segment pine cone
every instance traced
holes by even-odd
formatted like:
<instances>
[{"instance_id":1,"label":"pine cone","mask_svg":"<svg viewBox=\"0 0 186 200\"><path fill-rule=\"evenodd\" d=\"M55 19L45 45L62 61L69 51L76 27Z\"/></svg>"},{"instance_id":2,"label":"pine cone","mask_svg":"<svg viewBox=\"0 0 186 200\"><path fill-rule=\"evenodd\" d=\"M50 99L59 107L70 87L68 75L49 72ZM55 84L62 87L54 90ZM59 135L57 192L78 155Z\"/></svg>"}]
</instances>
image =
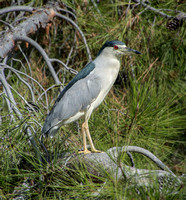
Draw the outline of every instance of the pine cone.
<instances>
[{"instance_id":1,"label":"pine cone","mask_svg":"<svg viewBox=\"0 0 186 200\"><path fill-rule=\"evenodd\" d=\"M179 28L180 26L180 20L176 17L168 21L166 26L168 30L169 29L171 31L173 31Z\"/></svg>"},{"instance_id":2,"label":"pine cone","mask_svg":"<svg viewBox=\"0 0 186 200\"><path fill-rule=\"evenodd\" d=\"M185 18L185 14L184 13L180 13L180 14L173 18L172 18L168 21L166 26L168 30L169 29L171 31L177 30L178 28L182 26L183 22L183 18Z\"/></svg>"}]
</instances>

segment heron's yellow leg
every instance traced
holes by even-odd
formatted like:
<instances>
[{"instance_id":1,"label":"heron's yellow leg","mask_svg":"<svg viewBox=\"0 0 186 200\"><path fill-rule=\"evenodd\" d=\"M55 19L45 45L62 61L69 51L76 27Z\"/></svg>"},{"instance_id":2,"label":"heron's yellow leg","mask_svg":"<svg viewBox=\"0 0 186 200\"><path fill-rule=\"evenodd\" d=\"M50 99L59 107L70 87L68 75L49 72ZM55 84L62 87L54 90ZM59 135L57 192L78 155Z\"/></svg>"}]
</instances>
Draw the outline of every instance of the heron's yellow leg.
<instances>
[{"instance_id":1,"label":"heron's yellow leg","mask_svg":"<svg viewBox=\"0 0 186 200\"><path fill-rule=\"evenodd\" d=\"M83 123L84 129L85 131L87 136L90 143L91 148L91 152L98 153L102 153L102 151L96 149L94 145L90 134L88 125L88 121L86 121Z\"/></svg>"},{"instance_id":2,"label":"heron's yellow leg","mask_svg":"<svg viewBox=\"0 0 186 200\"><path fill-rule=\"evenodd\" d=\"M87 148L86 138L86 134L85 130L84 123L82 124L82 128L83 142L83 148L84 150L83 151L79 151L78 153L82 153L86 154L91 153Z\"/></svg>"}]
</instances>

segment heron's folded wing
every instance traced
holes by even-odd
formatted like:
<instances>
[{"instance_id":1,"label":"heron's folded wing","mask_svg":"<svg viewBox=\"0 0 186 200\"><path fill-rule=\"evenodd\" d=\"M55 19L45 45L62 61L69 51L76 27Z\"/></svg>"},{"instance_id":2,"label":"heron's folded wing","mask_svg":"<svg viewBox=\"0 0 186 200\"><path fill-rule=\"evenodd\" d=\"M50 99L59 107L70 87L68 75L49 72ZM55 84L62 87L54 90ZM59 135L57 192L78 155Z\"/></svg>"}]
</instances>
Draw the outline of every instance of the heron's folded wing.
<instances>
[{"instance_id":1,"label":"heron's folded wing","mask_svg":"<svg viewBox=\"0 0 186 200\"><path fill-rule=\"evenodd\" d=\"M56 103L51 111L48 115L45 122L42 133L43 132L47 132L47 130L68 119L76 114L81 111L85 111L96 98L99 94L101 89L101 85L99 79L92 73L89 74L89 75L84 78L77 81L67 90L60 100Z\"/></svg>"}]
</instances>

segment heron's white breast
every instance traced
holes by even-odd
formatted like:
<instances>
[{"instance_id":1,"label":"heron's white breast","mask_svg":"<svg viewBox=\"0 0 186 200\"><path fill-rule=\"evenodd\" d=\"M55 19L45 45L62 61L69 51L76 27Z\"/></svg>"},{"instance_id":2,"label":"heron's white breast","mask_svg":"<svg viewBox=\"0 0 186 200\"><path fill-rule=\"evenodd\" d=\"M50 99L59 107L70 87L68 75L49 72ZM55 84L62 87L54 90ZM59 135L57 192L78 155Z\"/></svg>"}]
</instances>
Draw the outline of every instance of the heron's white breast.
<instances>
[{"instance_id":1,"label":"heron's white breast","mask_svg":"<svg viewBox=\"0 0 186 200\"><path fill-rule=\"evenodd\" d=\"M107 95L114 83L118 75L120 67L120 62L118 59L114 58L108 58L104 60L104 62L103 63L103 58L101 59L97 59L94 61L96 66L94 73L99 77L101 84L101 91L97 98L95 100L91 105L92 109L96 108L104 99L106 95Z\"/></svg>"}]
</instances>

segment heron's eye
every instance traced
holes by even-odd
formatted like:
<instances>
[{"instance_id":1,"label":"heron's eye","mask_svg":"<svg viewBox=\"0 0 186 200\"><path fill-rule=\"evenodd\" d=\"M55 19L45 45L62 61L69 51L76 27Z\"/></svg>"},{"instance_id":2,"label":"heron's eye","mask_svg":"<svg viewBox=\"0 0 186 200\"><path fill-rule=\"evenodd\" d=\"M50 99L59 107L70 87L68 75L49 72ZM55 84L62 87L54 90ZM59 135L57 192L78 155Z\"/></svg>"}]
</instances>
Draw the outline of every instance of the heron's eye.
<instances>
[{"instance_id":1,"label":"heron's eye","mask_svg":"<svg viewBox=\"0 0 186 200\"><path fill-rule=\"evenodd\" d=\"M117 47L119 46L115 45L114 48L116 50L119 48Z\"/></svg>"}]
</instances>

